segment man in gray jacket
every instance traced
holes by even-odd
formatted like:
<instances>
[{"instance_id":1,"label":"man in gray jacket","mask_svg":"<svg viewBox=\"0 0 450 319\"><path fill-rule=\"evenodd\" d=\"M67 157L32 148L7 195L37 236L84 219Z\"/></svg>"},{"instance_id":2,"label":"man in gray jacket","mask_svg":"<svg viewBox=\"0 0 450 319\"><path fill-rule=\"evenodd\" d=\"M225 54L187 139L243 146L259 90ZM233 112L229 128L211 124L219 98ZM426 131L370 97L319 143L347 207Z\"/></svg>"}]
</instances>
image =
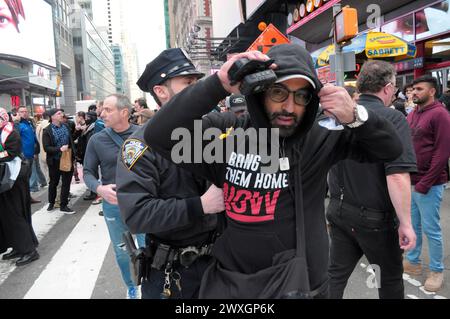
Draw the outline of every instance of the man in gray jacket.
<instances>
[{"instance_id":1,"label":"man in gray jacket","mask_svg":"<svg viewBox=\"0 0 450 319\"><path fill-rule=\"evenodd\" d=\"M131 279L130 266L130 258L124 248L122 236L128 229L121 219L120 211L118 206L115 183L117 158L124 140L137 130L137 126L131 125L128 121L132 106L129 100L125 95L114 94L107 97L104 102L103 110L101 114L107 128L92 136L88 143L83 165L84 171L84 179L86 184L90 190L100 195L103 199L103 210L105 219L114 249L116 260L122 274L123 279L128 289L127 294L127 299L139 299L139 291ZM139 246L145 246L145 239L143 235L137 235L138 242ZM98 167L100 167L101 175L101 184L99 181Z\"/></svg>"}]
</instances>

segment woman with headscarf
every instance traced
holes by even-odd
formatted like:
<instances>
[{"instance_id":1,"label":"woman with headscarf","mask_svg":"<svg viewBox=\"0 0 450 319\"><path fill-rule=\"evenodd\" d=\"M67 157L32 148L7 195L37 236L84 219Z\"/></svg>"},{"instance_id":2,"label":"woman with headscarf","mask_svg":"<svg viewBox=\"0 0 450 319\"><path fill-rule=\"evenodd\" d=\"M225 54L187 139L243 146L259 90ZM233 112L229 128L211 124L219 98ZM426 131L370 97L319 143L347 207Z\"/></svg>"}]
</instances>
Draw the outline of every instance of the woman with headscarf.
<instances>
[{"instance_id":1,"label":"woman with headscarf","mask_svg":"<svg viewBox=\"0 0 450 319\"><path fill-rule=\"evenodd\" d=\"M2 260L9 260L18 259L15 266L20 266L25 265L39 258L36 248L38 245L38 241L32 227L31 214L31 199L29 189L27 166L22 163L19 169L20 170L11 189L0 193L0 253L4 253L8 248L12 248L12 251L2 256ZM13 124L9 120L9 116L7 112L4 108L0 108L0 162L9 162L16 161L17 157L21 157L21 143L20 134L14 128Z\"/></svg>"}]
</instances>

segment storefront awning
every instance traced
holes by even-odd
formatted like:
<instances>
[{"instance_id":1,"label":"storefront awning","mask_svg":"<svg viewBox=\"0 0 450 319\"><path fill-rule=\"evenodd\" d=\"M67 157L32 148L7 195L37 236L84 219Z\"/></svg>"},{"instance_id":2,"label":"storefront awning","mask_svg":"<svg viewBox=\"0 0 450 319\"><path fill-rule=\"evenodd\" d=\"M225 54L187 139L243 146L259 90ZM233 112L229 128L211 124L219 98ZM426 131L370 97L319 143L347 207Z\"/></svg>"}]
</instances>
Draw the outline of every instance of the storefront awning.
<instances>
[{"instance_id":1,"label":"storefront awning","mask_svg":"<svg viewBox=\"0 0 450 319\"><path fill-rule=\"evenodd\" d=\"M324 3L321 7L315 10L310 14L288 28L287 33L288 35L296 37L308 43L320 44L330 38L330 32L332 28L333 14L332 4L341 4L343 7L347 5L358 10L358 20L360 24L360 30L362 31L366 29L367 22L373 19L373 12L371 8L375 7L379 9L382 16L389 19L388 14L402 7L406 7L411 6L411 9L422 6L433 1L434 0L377 0L372 2L357 0L330 0Z\"/></svg>"},{"instance_id":2,"label":"storefront awning","mask_svg":"<svg viewBox=\"0 0 450 319\"><path fill-rule=\"evenodd\" d=\"M364 54L366 58L372 59L375 58L395 58L399 59L410 58L414 58L416 54L416 47L400 38L390 34L382 32L368 32L359 35L352 39L351 43L343 48L343 52L355 52L355 54ZM335 49L334 45L328 45L317 57L316 65L319 67L324 66L329 64L329 57L335 53Z\"/></svg>"}]
</instances>

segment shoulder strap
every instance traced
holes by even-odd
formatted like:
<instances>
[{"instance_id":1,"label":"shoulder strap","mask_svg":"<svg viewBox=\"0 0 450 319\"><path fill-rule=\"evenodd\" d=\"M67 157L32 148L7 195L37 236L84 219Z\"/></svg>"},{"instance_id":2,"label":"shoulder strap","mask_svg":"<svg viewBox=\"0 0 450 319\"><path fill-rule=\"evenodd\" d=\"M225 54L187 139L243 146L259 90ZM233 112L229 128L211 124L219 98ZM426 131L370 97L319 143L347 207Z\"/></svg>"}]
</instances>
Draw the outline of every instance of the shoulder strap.
<instances>
[{"instance_id":1,"label":"shoulder strap","mask_svg":"<svg viewBox=\"0 0 450 319\"><path fill-rule=\"evenodd\" d=\"M121 148L124 141L124 139L118 135L115 131L110 128L106 128L105 131L109 136L116 144L120 148Z\"/></svg>"},{"instance_id":2,"label":"shoulder strap","mask_svg":"<svg viewBox=\"0 0 450 319\"><path fill-rule=\"evenodd\" d=\"M296 217L295 215L296 223L296 255L299 257L303 257L306 261L306 242L304 210L303 193L303 189L301 179L301 154L299 154L300 158L298 165L298 169L294 169L294 180L300 183L295 186L295 199L296 199L295 203Z\"/></svg>"}]
</instances>

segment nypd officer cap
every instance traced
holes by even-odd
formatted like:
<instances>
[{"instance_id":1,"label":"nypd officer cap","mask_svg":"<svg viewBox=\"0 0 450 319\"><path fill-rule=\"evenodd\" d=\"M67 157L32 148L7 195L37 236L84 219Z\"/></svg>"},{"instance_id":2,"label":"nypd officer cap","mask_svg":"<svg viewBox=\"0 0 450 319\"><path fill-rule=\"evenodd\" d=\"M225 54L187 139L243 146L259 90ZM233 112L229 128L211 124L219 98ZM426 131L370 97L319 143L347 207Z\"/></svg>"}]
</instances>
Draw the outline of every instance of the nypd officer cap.
<instances>
[{"instance_id":1,"label":"nypd officer cap","mask_svg":"<svg viewBox=\"0 0 450 319\"><path fill-rule=\"evenodd\" d=\"M147 65L145 70L139 79L136 83L142 91L153 93L153 87L161 84L171 78L182 76L193 75L200 79L204 74L196 70L194 66L183 50L179 48L165 49L162 53Z\"/></svg>"}]
</instances>

